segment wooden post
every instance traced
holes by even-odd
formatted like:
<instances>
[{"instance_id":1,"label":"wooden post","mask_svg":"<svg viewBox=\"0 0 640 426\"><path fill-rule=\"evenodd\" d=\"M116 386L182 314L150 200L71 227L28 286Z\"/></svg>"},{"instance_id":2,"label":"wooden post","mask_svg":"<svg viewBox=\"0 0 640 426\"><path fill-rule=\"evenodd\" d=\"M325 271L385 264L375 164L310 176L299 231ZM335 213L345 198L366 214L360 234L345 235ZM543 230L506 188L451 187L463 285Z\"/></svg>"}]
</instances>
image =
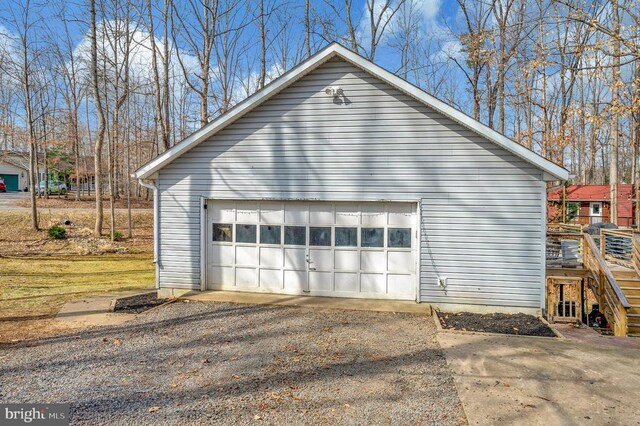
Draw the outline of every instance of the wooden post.
<instances>
[{"instance_id":1,"label":"wooden post","mask_svg":"<svg viewBox=\"0 0 640 426\"><path fill-rule=\"evenodd\" d=\"M562 223L567 223L567 210L566 191L566 182L562 187Z\"/></svg>"},{"instance_id":2,"label":"wooden post","mask_svg":"<svg viewBox=\"0 0 640 426\"><path fill-rule=\"evenodd\" d=\"M626 310L621 306L617 307L618 312L624 313L620 316L620 320L615 322L613 328L614 336L618 336L625 337L627 334L627 322L628 322Z\"/></svg>"}]
</instances>

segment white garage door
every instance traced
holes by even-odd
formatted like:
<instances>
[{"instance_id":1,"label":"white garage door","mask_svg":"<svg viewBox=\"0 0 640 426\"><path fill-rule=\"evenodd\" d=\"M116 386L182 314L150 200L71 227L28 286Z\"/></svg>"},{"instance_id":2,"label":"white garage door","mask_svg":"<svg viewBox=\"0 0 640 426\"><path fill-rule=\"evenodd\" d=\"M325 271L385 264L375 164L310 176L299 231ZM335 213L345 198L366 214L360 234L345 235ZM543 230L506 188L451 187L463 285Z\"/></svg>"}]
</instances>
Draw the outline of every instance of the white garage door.
<instances>
[{"instance_id":1,"label":"white garage door","mask_svg":"<svg viewBox=\"0 0 640 426\"><path fill-rule=\"evenodd\" d=\"M207 206L207 289L344 297L381 298L414 300L416 289L416 205L411 203L286 202L255 202L210 200Z\"/></svg>"}]
</instances>

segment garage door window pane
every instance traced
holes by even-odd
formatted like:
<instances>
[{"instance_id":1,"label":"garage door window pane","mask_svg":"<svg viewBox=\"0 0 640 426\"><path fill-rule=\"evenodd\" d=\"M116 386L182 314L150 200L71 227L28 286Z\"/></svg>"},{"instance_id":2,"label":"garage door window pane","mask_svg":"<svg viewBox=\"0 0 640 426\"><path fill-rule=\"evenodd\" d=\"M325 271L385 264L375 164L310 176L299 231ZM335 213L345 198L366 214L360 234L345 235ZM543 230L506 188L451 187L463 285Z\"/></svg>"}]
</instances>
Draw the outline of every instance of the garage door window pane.
<instances>
[{"instance_id":1,"label":"garage door window pane","mask_svg":"<svg viewBox=\"0 0 640 426\"><path fill-rule=\"evenodd\" d=\"M281 244L281 227L272 225L260 225L260 244Z\"/></svg>"},{"instance_id":2,"label":"garage door window pane","mask_svg":"<svg viewBox=\"0 0 640 426\"><path fill-rule=\"evenodd\" d=\"M306 227L302 226L285 226L284 231L284 245L306 245Z\"/></svg>"},{"instance_id":3,"label":"garage door window pane","mask_svg":"<svg viewBox=\"0 0 640 426\"><path fill-rule=\"evenodd\" d=\"M411 248L411 232L410 228L388 228L388 247L399 248Z\"/></svg>"},{"instance_id":4,"label":"garage door window pane","mask_svg":"<svg viewBox=\"0 0 640 426\"><path fill-rule=\"evenodd\" d=\"M335 246L339 246L344 247L344 246L351 247L357 247L357 228L353 227L335 227Z\"/></svg>"},{"instance_id":5,"label":"garage door window pane","mask_svg":"<svg viewBox=\"0 0 640 426\"><path fill-rule=\"evenodd\" d=\"M361 235L362 247L384 247L384 228L361 228Z\"/></svg>"},{"instance_id":6,"label":"garage door window pane","mask_svg":"<svg viewBox=\"0 0 640 426\"><path fill-rule=\"evenodd\" d=\"M252 225L236 224L236 243L256 243L256 225Z\"/></svg>"},{"instance_id":7,"label":"garage door window pane","mask_svg":"<svg viewBox=\"0 0 640 426\"><path fill-rule=\"evenodd\" d=\"M232 242L232 224L215 224L215 222L212 226L212 241L217 242Z\"/></svg>"},{"instance_id":8,"label":"garage door window pane","mask_svg":"<svg viewBox=\"0 0 640 426\"><path fill-rule=\"evenodd\" d=\"M331 227L310 227L310 246L331 246Z\"/></svg>"}]
</instances>

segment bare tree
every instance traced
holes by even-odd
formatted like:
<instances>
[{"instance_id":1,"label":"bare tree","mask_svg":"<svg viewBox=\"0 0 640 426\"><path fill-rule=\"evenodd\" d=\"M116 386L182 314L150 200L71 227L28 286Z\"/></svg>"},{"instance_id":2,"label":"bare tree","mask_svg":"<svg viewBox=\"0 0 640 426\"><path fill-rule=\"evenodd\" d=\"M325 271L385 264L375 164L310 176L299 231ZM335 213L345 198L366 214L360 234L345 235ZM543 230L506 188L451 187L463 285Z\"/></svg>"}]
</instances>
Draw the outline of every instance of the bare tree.
<instances>
[{"instance_id":1,"label":"bare tree","mask_svg":"<svg viewBox=\"0 0 640 426\"><path fill-rule=\"evenodd\" d=\"M618 182L619 178L618 173L619 149L620 114L621 114L620 101L620 87L622 84L620 76L620 64L621 48L620 19L618 7L618 0L611 0L611 6L613 33L612 36L613 49L612 54L613 55L611 100L612 117L611 144L610 173L609 171L610 191L610 223L618 224Z\"/></svg>"},{"instance_id":2,"label":"bare tree","mask_svg":"<svg viewBox=\"0 0 640 426\"><path fill-rule=\"evenodd\" d=\"M32 38L32 33L38 20L34 15L33 6L30 0L26 0L22 2L15 1L7 5L8 23L15 33L15 56L0 64L0 68L11 76L20 85L22 97L27 141L29 152L29 172L31 211L31 228L39 231L39 226L36 193L38 189L37 180L37 154L38 148L35 128L34 105L35 94L32 80L39 60L39 53Z\"/></svg>"},{"instance_id":3,"label":"bare tree","mask_svg":"<svg viewBox=\"0 0 640 426\"><path fill-rule=\"evenodd\" d=\"M482 94L480 86L482 76L488 66L488 61L486 45L488 37L487 24L491 16L491 9L482 2L473 2L469 0L457 0L466 26L464 31L459 36L460 42L464 47L464 51L466 55L466 63L462 63L455 58L451 58L457 64L464 74L470 87L472 98L473 109L472 114L476 120L480 120Z\"/></svg>"},{"instance_id":4,"label":"bare tree","mask_svg":"<svg viewBox=\"0 0 640 426\"><path fill-rule=\"evenodd\" d=\"M397 0L395 3L391 0L384 0L380 3L376 3L376 0L366 0L367 15L369 22L370 35L369 36L369 48L367 56L372 62L375 59L375 55L378 47L385 33L387 28L400 8L404 5L405 0Z\"/></svg>"},{"instance_id":5,"label":"bare tree","mask_svg":"<svg viewBox=\"0 0 640 426\"><path fill-rule=\"evenodd\" d=\"M209 106L212 51L214 47L216 35L216 22L220 15L227 12L220 10L219 0L187 0L185 10L179 10L175 3L171 1L172 11L172 38L177 45L184 41L184 47L188 47L190 52L196 57L200 69L196 77L196 84L190 80L194 74L185 64L180 49L176 49L176 56L183 73L185 81L188 85L197 95L200 101L200 127L207 125L209 118Z\"/></svg>"},{"instance_id":6,"label":"bare tree","mask_svg":"<svg viewBox=\"0 0 640 426\"><path fill-rule=\"evenodd\" d=\"M96 0L90 0L90 70L94 101L98 123L98 128L96 137L94 150L95 180L96 216L94 231L94 235L98 237L102 235L103 217L102 180L102 154L104 142L105 130L105 118L101 96L101 90L98 75L97 27Z\"/></svg>"},{"instance_id":7,"label":"bare tree","mask_svg":"<svg viewBox=\"0 0 640 426\"><path fill-rule=\"evenodd\" d=\"M168 126L169 122L167 112L163 106L163 99L166 106L168 103L165 98L168 90L168 65L163 67L163 86L161 90L161 84L160 73L158 67L158 55L154 27L154 18L152 4L152 0L147 0L147 13L149 37L152 57L152 66L154 90L154 96L156 108L156 113L155 120L159 129L161 144L163 151L170 149L169 132ZM168 62L168 56L167 52L168 46L168 39L164 39L165 51L163 57L163 64ZM165 0L165 14L168 7L168 0ZM167 27L166 14L165 16L165 28Z\"/></svg>"}]
</instances>

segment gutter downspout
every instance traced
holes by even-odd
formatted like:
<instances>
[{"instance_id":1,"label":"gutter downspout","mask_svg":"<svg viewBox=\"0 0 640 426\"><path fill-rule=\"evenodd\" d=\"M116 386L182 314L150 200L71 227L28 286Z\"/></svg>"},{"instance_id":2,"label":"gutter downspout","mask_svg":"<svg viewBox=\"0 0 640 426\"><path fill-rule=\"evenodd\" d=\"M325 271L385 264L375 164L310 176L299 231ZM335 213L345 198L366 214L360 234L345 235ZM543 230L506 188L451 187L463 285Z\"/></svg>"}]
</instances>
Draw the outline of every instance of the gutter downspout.
<instances>
[{"instance_id":1,"label":"gutter downspout","mask_svg":"<svg viewBox=\"0 0 640 426\"><path fill-rule=\"evenodd\" d=\"M159 205L158 188L153 180L146 181L142 179L139 179L140 185L148 189L153 190L153 246L155 270L155 274L156 288L160 288L159 273L159 260L160 256L159 237Z\"/></svg>"}]
</instances>

